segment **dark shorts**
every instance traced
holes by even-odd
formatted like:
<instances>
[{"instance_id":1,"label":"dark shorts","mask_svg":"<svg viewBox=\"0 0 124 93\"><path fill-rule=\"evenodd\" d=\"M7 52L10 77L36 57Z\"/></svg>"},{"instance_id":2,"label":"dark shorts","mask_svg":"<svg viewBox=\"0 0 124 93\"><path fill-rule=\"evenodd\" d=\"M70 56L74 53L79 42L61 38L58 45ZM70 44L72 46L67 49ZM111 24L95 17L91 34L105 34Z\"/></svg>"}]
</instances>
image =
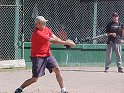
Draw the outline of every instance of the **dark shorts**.
<instances>
[{"instance_id":1,"label":"dark shorts","mask_svg":"<svg viewBox=\"0 0 124 93\"><path fill-rule=\"evenodd\" d=\"M58 64L56 60L53 56L50 56L48 57L41 58L37 57L31 57L32 65L32 71L33 77L40 77L44 75L45 75L45 68L47 68L51 74L52 72L52 68L57 67L58 67Z\"/></svg>"}]
</instances>

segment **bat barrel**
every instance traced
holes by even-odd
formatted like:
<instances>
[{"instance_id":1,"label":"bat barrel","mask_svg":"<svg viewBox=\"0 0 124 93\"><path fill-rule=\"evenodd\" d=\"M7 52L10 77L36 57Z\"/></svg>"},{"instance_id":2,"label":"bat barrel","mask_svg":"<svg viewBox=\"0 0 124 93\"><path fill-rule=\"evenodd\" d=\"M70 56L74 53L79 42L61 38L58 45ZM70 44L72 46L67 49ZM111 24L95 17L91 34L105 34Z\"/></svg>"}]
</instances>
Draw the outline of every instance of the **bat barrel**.
<instances>
[{"instance_id":1,"label":"bat barrel","mask_svg":"<svg viewBox=\"0 0 124 93\"><path fill-rule=\"evenodd\" d=\"M97 39L102 37L106 37L108 35L106 33L104 34L93 37L87 37L84 39L82 39L82 42L85 42Z\"/></svg>"}]
</instances>

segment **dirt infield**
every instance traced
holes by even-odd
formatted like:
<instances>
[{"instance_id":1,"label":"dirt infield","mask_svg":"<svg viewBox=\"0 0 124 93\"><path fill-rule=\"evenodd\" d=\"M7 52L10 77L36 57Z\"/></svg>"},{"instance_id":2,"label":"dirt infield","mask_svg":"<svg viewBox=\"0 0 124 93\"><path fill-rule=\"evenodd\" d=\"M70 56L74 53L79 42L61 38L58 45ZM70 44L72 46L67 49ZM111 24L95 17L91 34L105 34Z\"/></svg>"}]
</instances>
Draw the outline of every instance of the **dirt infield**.
<instances>
[{"instance_id":1,"label":"dirt infield","mask_svg":"<svg viewBox=\"0 0 124 93\"><path fill-rule=\"evenodd\" d=\"M64 78L66 87L69 92L70 93L124 93L124 73L117 73L117 69L116 67L112 67L110 70L110 72L106 73L103 72L104 67L62 67L61 70L62 70L63 78ZM19 70L11 71L3 72L5 71L0 72L0 93L14 93L14 90L27 79L31 77L31 70L29 69L27 70ZM54 74L55 73L50 74L46 69L46 74L45 76L40 78L36 83L24 89L24 93L60 93L60 90Z\"/></svg>"}]
</instances>

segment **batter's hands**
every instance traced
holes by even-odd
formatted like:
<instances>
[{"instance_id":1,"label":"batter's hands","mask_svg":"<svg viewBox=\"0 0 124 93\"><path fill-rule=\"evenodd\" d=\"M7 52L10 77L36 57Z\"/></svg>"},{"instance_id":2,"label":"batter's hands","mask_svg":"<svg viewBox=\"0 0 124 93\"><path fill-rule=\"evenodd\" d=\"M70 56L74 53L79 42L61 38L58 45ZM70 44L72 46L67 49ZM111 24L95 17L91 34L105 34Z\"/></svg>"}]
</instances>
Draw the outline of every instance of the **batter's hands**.
<instances>
[{"instance_id":1,"label":"batter's hands","mask_svg":"<svg viewBox=\"0 0 124 93\"><path fill-rule=\"evenodd\" d=\"M73 40L67 39L69 40L66 40L67 45L63 45L67 47L65 48L71 48L75 46L76 46L76 45Z\"/></svg>"}]
</instances>

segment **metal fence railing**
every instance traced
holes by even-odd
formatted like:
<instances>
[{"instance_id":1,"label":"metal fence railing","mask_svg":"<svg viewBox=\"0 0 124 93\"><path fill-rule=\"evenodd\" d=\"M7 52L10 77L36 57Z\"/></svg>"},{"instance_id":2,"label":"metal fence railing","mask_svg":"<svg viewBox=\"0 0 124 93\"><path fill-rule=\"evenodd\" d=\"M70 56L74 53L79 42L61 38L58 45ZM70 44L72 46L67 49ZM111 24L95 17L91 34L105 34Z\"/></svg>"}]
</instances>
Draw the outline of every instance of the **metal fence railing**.
<instances>
[{"instance_id":1,"label":"metal fence railing","mask_svg":"<svg viewBox=\"0 0 124 93\"><path fill-rule=\"evenodd\" d=\"M107 24L111 19L111 15L114 11L119 13L121 22L123 22L124 16L123 17L124 10L123 8L124 4L124 0L1 0L0 3L0 13L1 11L0 22L0 50L1 54L0 59L2 60L17 59L21 58L21 50L19 42L22 41L22 29L23 27L24 34L24 38L25 42L30 42L30 38L31 36L32 30L34 27L34 20L36 16L41 15L45 17L45 18L49 20L47 24L58 37L60 32L61 34L61 31L65 31L63 35L66 35L66 38L71 39L75 41L75 39L78 39L78 42L82 43L85 43L81 40L86 38L87 37L94 37L101 34L105 33L105 28ZM106 42L106 38L99 38L99 39L87 42L84 42L87 44L105 44ZM23 17L22 13L22 9L24 9L23 14L24 12L24 18L21 17ZM24 6L22 6L23 4L24 2ZM24 25L22 21L24 21Z\"/></svg>"}]
</instances>

